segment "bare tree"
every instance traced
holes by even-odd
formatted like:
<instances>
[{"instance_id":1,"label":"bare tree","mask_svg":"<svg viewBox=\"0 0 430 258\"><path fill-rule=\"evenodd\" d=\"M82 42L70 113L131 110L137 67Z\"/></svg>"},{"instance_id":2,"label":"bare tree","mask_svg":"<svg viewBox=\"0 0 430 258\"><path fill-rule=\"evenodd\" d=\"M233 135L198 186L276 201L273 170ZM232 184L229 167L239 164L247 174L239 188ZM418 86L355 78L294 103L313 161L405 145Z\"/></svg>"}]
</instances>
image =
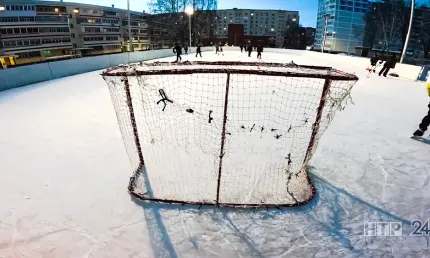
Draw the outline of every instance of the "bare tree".
<instances>
[{"instance_id":1,"label":"bare tree","mask_svg":"<svg viewBox=\"0 0 430 258\"><path fill-rule=\"evenodd\" d=\"M366 41L373 41L366 44L373 46L375 39L381 45L384 51L392 51L394 46L398 45L399 41L403 44L406 37L409 20L409 14L407 4L402 0L386 0L382 2L373 3L371 10L367 14L365 18L367 23L366 28Z\"/></svg>"},{"instance_id":2,"label":"bare tree","mask_svg":"<svg viewBox=\"0 0 430 258\"><path fill-rule=\"evenodd\" d=\"M217 10L217 0L151 0L148 5L151 13L155 14L152 18L168 27L170 40L172 43L177 42L182 42L182 44L187 44L188 38L188 24L189 20L185 11L186 6L192 6L194 10L194 13L192 17L192 30L194 37L195 44L199 42L201 37L206 34L213 35L213 27L216 14L214 10Z\"/></svg>"}]
</instances>

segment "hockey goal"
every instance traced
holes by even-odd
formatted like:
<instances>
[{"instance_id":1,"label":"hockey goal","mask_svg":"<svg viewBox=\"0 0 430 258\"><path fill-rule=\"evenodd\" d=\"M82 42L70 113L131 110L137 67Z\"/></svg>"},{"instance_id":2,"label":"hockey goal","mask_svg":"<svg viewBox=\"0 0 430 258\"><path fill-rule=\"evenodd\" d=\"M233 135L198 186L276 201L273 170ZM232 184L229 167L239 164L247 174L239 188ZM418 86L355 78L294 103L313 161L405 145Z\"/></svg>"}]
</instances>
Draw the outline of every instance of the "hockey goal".
<instances>
[{"instance_id":1,"label":"hockey goal","mask_svg":"<svg viewBox=\"0 0 430 258\"><path fill-rule=\"evenodd\" d=\"M306 166L315 151L318 141L332 120L337 110L343 109L353 86L358 79L356 76L326 67L302 66L294 64L226 62L204 62L162 63L157 62L136 65L115 67L105 70L102 75L107 83L127 152L134 172L129 184L129 192L135 197L148 201L185 204L253 207L275 207L299 205L308 202L314 195L314 188L307 175Z\"/></svg>"}]
</instances>

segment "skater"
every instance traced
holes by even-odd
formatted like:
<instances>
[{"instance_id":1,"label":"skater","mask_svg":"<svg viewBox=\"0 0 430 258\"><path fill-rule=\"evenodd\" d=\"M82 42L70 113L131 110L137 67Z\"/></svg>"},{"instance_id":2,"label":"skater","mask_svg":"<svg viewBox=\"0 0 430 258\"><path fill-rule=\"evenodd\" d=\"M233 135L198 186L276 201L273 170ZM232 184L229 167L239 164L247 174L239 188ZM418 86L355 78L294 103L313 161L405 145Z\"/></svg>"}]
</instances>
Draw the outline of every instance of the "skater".
<instances>
[{"instance_id":1,"label":"skater","mask_svg":"<svg viewBox=\"0 0 430 258\"><path fill-rule=\"evenodd\" d=\"M240 45L241 54L242 52L243 54L243 47L244 49L243 45Z\"/></svg>"},{"instance_id":2,"label":"skater","mask_svg":"<svg viewBox=\"0 0 430 258\"><path fill-rule=\"evenodd\" d=\"M219 46L217 42L216 47L216 53L214 54L218 54L219 52Z\"/></svg>"},{"instance_id":3,"label":"skater","mask_svg":"<svg viewBox=\"0 0 430 258\"><path fill-rule=\"evenodd\" d=\"M263 52L263 47L260 45L258 45L257 48L257 58L259 59L263 58L262 57L261 53Z\"/></svg>"},{"instance_id":4,"label":"skater","mask_svg":"<svg viewBox=\"0 0 430 258\"><path fill-rule=\"evenodd\" d=\"M368 67L369 71L370 74L372 72L375 73L379 59L378 55L376 54L374 54L370 60L371 65L369 69Z\"/></svg>"},{"instance_id":5,"label":"skater","mask_svg":"<svg viewBox=\"0 0 430 258\"><path fill-rule=\"evenodd\" d=\"M419 129L416 131L415 131L413 135L415 136L419 136L419 137L423 136L424 132L426 131L430 124L430 104L429 102L428 109L429 107L428 113L423 119L421 123L419 125ZM430 83L427 84L427 89L429 97L430 97Z\"/></svg>"},{"instance_id":6,"label":"skater","mask_svg":"<svg viewBox=\"0 0 430 258\"><path fill-rule=\"evenodd\" d=\"M252 45L249 45L247 49L248 53L248 56L251 57L252 50L252 48L253 50Z\"/></svg>"},{"instance_id":7,"label":"skater","mask_svg":"<svg viewBox=\"0 0 430 258\"><path fill-rule=\"evenodd\" d=\"M201 50L201 46L202 45L198 44L196 50L196 58L200 53L200 57L202 57Z\"/></svg>"},{"instance_id":8,"label":"skater","mask_svg":"<svg viewBox=\"0 0 430 258\"><path fill-rule=\"evenodd\" d=\"M174 62L182 61L181 55L182 53L182 47L177 43L176 43L173 49L173 52L176 53L177 57L176 61Z\"/></svg>"},{"instance_id":9,"label":"skater","mask_svg":"<svg viewBox=\"0 0 430 258\"><path fill-rule=\"evenodd\" d=\"M223 55L221 56L224 56L222 44L219 49L219 53Z\"/></svg>"},{"instance_id":10,"label":"skater","mask_svg":"<svg viewBox=\"0 0 430 258\"><path fill-rule=\"evenodd\" d=\"M393 54L391 54L391 55L387 57L387 59L384 64L383 68L380 70L379 75L380 77L383 74L384 77L386 77L390 69L395 68L396 62L396 56Z\"/></svg>"},{"instance_id":11,"label":"skater","mask_svg":"<svg viewBox=\"0 0 430 258\"><path fill-rule=\"evenodd\" d=\"M188 45L185 45L184 47L185 55L188 55Z\"/></svg>"}]
</instances>

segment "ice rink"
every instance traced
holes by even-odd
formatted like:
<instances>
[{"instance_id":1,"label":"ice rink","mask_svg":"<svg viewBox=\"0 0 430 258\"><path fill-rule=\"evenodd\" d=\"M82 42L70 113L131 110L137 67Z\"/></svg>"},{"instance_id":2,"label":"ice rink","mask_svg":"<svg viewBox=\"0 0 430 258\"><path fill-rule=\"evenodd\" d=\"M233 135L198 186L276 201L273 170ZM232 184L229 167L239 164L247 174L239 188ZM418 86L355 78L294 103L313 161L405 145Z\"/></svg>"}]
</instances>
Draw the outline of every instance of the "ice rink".
<instances>
[{"instance_id":1,"label":"ice rink","mask_svg":"<svg viewBox=\"0 0 430 258\"><path fill-rule=\"evenodd\" d=\"M353 57L349 63L332 60L330 54L320 54L318 58L310 58L306 51L289 51L284 54L263 52L263 62L292 62L307 65L325 65L356 74L360 79L354 87L351 95L354 103L338 114L320 141L317 151L310 163L311 178L316 188L317 194L313 201L305 206L280 210L253 210L150 204L145 204L132 200L127 191L127 185L132 174L107 86L98 71L32 85L0 93L0 257L62 257L267 257L430 257L429 236L410 236L415 227L410 224L416 220L426 221L430 216L430 144L409 139L427 110L429 100L423 83L392 77L386 78L368 74L364 67L355 66ZM402 236L382 237L363 236L365 222L398 222L403 225ZM200 61L226 60L256 61L256 53L250 58L236 51L225 51L224 57L205 51ZM197 60L193 55L183 56L184 60ZM174 61L174 57L159 60Z\"/></svg>"}]
</instances>

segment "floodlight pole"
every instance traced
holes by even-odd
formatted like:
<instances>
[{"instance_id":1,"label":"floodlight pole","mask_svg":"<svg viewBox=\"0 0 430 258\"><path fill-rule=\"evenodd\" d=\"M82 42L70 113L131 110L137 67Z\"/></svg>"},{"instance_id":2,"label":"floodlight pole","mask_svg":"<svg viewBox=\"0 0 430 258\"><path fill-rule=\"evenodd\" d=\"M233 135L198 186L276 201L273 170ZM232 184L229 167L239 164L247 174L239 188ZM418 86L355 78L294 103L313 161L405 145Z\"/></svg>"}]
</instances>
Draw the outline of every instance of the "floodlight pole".
<instances>
[{"instance_id":1,"label":"floodlight pole","mask_svg":"<svg viewBox=\"0 0 430 258\"><path fill-rule=\"evenodd\" d=\"M403 63L404 58L406 53L409 41L411 30L413 22L413 18L415 5L415 0L412 0L411 3L411 10L409 26L408 31L405 42L402 54L400 61L400 63Z\"/></svg>"},{"instance_id":2,"label":"floodlight pole","mask_svg":"<svg viewBox=\"0 0 430 258\"><path fill-rule=\"evenodd\" d=\"M326 41L327 33L328 25L328 21L330 16L327 13L325 16L324 14L325 22L325 23L323 35L323 40L321 52L324 53L324 50Z\"/></svg>"},{"instance_id":3,"label":"floodlight pole","mask_svg":"<svg viewBox=\"0 0 430 258\"><path fill-rule=\"evenodd\" d=\"M192 45L192 41L191 43L192 38L191 23L191 14L189 14L189 46L191 49Z\"/></svg>"},{"instance_id":4,"label":"floodlight pole","mask_svg":"<svg viewBox=\"0 0 430 258\"><path fill-rule=\"evenodd\" d=\"M131 23L130 6L130 0L127 0L127 4L128 18L128 23L129 45L130 50L128 51L133 52L134 52L133 50L133 46L132 39L133 41L131 27Z\"/></svg>"}]
</instances>

